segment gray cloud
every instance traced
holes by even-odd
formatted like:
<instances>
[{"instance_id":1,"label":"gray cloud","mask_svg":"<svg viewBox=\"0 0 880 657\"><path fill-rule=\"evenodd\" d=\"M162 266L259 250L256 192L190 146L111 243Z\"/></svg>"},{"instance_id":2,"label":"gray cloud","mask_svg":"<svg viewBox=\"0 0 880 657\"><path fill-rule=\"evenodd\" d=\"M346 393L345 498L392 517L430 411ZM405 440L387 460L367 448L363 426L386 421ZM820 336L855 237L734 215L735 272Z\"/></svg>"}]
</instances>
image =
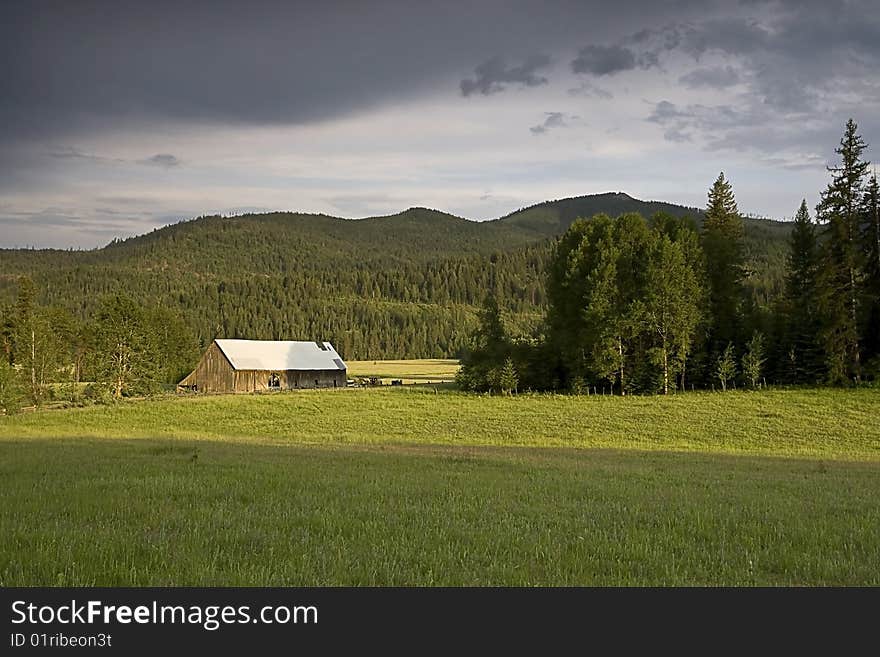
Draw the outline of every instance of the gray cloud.
<instances>
[{"instance_id":1,"label":"gray cloud","mask_svg":"<svg viewBox=\"0 0 880 657\"><path fill-rule=\"evenodd\" d=\"M514 65L487 68L464 81L461 93L490 93L507 84L542 85L542 60L516 64L535 51L574 58L570 66L578 73L609 76L633 68L659 66L667 53L678 51L700 60L715 53L738 58L752 88L766 103L785 109L821 99L821 90L830 86L848 92L860 85L873 95L880 47L880 19L872 0L728 3L717 0L631 1L622 9L609 3L565 1L550 7L528 0L487 0L477 3L454 0L440 5L383 0L368 4L255 1L246 5L228 0L177 2L158 0L149 4L128 0L114 2L46 0L40 3L7 3L0 27L0 142L95 132L163 121L234 124L299 123L319 121L411 97L442 84L451 90L462 74L494 53L506 53ZM328 35L345 48L331 47Z\"/></svg>"},{"instance_id":2,"label":"gray cloud","mask_svg":"<svg viewBox=\"0 0 880 657\"><path fill-rule=\"evenodd\" d=\"M138 161L139 164L159 167L167 169L179 166L181 162L177 157L171 154L161 153Z\"/></svg>"},{"instance_id":3,"label":"gray cloud","mask_svg":"<svg viewBox=\"0 0 880 657\"><path fill-rule=\"evenodd\" d=\"M696 131L703 133L712 140L712 148L723 148L723 136L727 130L738 129L764 123L768 110L758 107L741 108L730 105L720 105L708 106L700 104L692 104L682 107L665 100L657 103L646 120L660 125L666 128L666 138L675 141L682 141L689 132ZM749 146L746 141L741 147L745 148Z\"/></svg>"},{"instance_id":4,"label":"gray cloud","mask_svg":"<svg viewBox=\"0 0 880 657\"><path fill-rule=\"evenodd\" d=\"M200 215L208 208L192 207L210 188L264 190L275 199L309 198L275 168L244 168L233 159L201 169L195 160L209 160L217 127L247 141L243 128L314 124L364 114L365 123L387 107L440 112L433 99L530 87L530 94L512 94L502 103L483 104L459 102L448 131L466 132L483 159L476 168L432 164L438 136L425 129L417 138L402 130L397 141L370 142L370 135L358 133L353 158L394 150L396 155L371 159L384 181L392 180L401 159L421 148L424 165L412 177L456 202L458 191L439 192L454 168L463 187L476 177L487 190L510 181L497 161L510 155L499 126L530 135L509 118L550 106L577 113L558 94L570 87L568 103L590 105L597 149L606 134L627 135L633 97L649 99L642 116L656 129L654 139L681 145L690 157L700 147L717 155L733 149L748 154L748 161L789 169L818 167L832 155L845 119L853 115L876 156L880 135L880 22L875 0L774 0L766 2L711 0L630 0L623 4L569 0L494 0L430 3L384 0L369 3L256 0L246 4L233 0L152 0L4 2L0 27L0 194L24 210L71 202L82 219L131 214L134 233L143 207L168 212L184 207ZM183 147L195 159L179 165L174 187L154 185L164 163L146 157ZM590 154L564 164L547 139L541 146L547 162L542 180L557 181L588 162ZM354 191L315 163L315 177L325 179L311 198L317 208ZM173 134L196 135L186 146L149 145L149 134ZM637 89L627 88L625 70L650 70ZM127 199L99 203L92 196L96 188ZM146 144L122 161L100 153L129 153L133 143ZM536 188L534 166L516 182ZM529 122L546 133L548 115ZM371 193L403 192L370 184ZM224 202L274 203L251 197ZM2 231L4 243L17 239L11 229ZM61 226L45 239L61 240ZM654 174L645 161L644 182ZM149 196L141 206L134 196Z\"/></svg>"},{"instance_id":5,"label":"gray cloud","mask_svg":"<svg viewBox=\"0 0 880 657\"><path fill-rule=\"evenodd\" d=\"M880 14L873 10L871 1L830 2L781 0L770 3L749 3L744 12L711 16L643 31L620 42L657 54L659 61L672 51L690 57L695 63L708 63L679 77L680 84L691 89L725 89L738 84L737 92L727 103L711 106L663 101L655 103L646 119L662 126L664 139L674 142L697 140L708 150L752 151L766 154L760 161L789 169L819 167L830 152L846 119L854 116L869 139L878 130L877 108L880 103L880 80L874 72L880 67Z\"/></svg>"},{"instance_id":6,"label":"gray cloud","mask_svg":"<svg viewBox=\"0 0 880 657\"><path fill-rule=\"evenodd\" d=\"M600 45L590 45L580 49L577 56L571 63L572 70L576 73L583 73L597 76L612 75L616 73L633 69L637 67L637 58L635 53L629 48L619 45L604 46Z\"/></svg>"},{"instance_id":7,"label":"gray cloud","mask_svg":"<svg viewBox=\"0 0 880 657\"><path fill-rule=\"evenodd\" d=\"M575 96L589 97L608 100L613 98L613 94L607 90L585 81L576 87L568 89L568 95Z\"/></svg>"},{"instance_id":8,"label":"gray cloud","mask_svg":"<svg viewBox=\"0 0 880 657\"><path fill-rule=\"evenodd\" d=\"M712 54L734 59L749 73L747 93L758 101L781 111L804 111L810 104L818 105L830 94L840 96L856 87L877 97L877 76L871 74L880 63L880 14L872 10L873 3L865 0L842 3L828 2L790 2L784 1L751 7L758 15L714 17L686 24L669 26L651 35L656 50L668 46L691 56L697 61ZM731 66L700 69L682 77L681 82L689 86L730 86L740 77ZM873 80L872 89L866 89L864 80Z\"/></svg>"},{"instance_id":9,"label":"gray cloud","mask_svg":"<svg viewBox=\"0 0 880 657\"><path fill-rule=\"evenodd\" d=\"M546 112L544 121L541 123L530 128L530 132L534 135L541 135L547 133L550 129L568 126L565 113L559 112Z\"/></svg>"},{"instance_id":10,"label":"gray cloud","mask_svg":"<svg viewBox=\"0 0 880 657\"><path fill-rule=\"evenodd\" d=\"M48 152L48 156L54 159L83 162L103 165L110 164L128 164L132 162L123 158L114 158L83 151L76 148L67 146L57 148ZM134 163L141 165L170 169L181 165L181 160L172 154L160 153L143 159L135 160Z\"/></svg>"},{"instance_id":11,"label":"gray cloud","mask_svg":"<svg viewBox=\"0 0 880 657\"><path fill-rule=\"evenodd\" d=\"M699 68L679 77L679 82L687 87L692 89L705 88L723 89L740 83L740 76L733 67L728 65L723 67L711 67Z\"/></svg>"},{"instance_id":12,"label":"gray cloud","mask_svg":"<svg viewBox=\"0 0 880 657\"><path fill-rule=\"evenodd\" d=\"M545 55L532 55L522 64L518 66L508 67L502 57L494 57L476 67L474 77L461 80L460 85L461 94L466 97L476 93L488 95L502 91L510 84L518 84L529 87L539 86L547 83L547 79L537 74L538 70L548 67L551 59Z\"/></svg>"},{"instance_id":13,"label":"gray cloud","mask_svg":"<svg viewBox=\"0 0 880 657\"><path fill-rule=\"evenodd\" d=\"M73 147L61 147L56 149L49 151L48 155L52 158L62 160L75 160L98 164L121 163L125 161L117 158L111 158L85 152Z\"/></svg>"},{"instance_id":14,"label":"gray cloud","mask_svg":"<svg viewBox=\"0 0 880 657\"><path fill-rule=\"evenodd\" d=\"M684 132L681 128L673 127L667 129L664 133L664 139L668 141L679 143L688 142L692 141L692 137L691 134Z\"/></svg>"},{"instance_id":15,"label":"gray cloud","mask_svg":"<svg viewBox=\"0 0 880 657\"><path fill-rule=\"evenodd\" d=\"M705 151L714 152L723 151L758 152L760 162L790 170L820 170L824 168L827 157L840 135L843 124L816 123L809 120L806 113L787 122L780 122L775 119L775 109L748 99L740 106L726 104L714 105L692 104L680 106L665 100L656 103L646 120L662 126L664 139L674 143L698 141ZM877 126L869 121L861 125L867 125L869 133L876 132Z\"/></svg>"},{"instance_id":16,"label":"gray cloud","mask_svg":"<svg viewBox=\"0 0 880 657\"><path fill-rule=\"evenodd\" d=\"M527 59L535 53L565 52L586 33L620 35L626 33L626 17L578 2L564 8L567 20L529 0L452 0L442 3L415 3L402 0L378 0L370 3L257 0L244 4L235 0L155 0L146 5L135 0L99 1L44 0L39 4L24 2L5 3L0 28L0 142L91 134L171 122L205 125L296 125L321 122L410 99L441 89L458 92L457 83L467 76L481 91L481 78L466 75L476 64L504 52L511 67L495 84L540 84L544 58Z\"/></svg>"}]
</instances>

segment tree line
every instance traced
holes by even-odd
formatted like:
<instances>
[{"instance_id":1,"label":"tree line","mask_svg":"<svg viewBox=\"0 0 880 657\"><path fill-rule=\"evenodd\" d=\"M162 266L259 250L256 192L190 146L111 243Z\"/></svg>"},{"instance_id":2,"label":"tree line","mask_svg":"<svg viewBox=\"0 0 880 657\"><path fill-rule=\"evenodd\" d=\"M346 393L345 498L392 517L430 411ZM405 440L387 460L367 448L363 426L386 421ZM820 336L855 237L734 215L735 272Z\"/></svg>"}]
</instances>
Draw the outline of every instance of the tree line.
<instances>
[{"instance_id":1,"label":"tree line","mask_svg":"<svg viewBox=\"0 0 880 657\"><path fill-rule=\"evenodd\" d=\"M193 335L177 311L160 305L145 306L123 294L109 295L101 300L93 317L88 321L81 321L63 307L37 305L35 286L29 278L21 277L18 283L18 294L14 305L4 314L0 334L3 357L0 361L0 412L13 413L26 404L37 406L48 401L62 401L68 403L102 402L127 396L152 394L175 382L189 372L200 352Z\"/></svg>"},{"instance_id":2,"label":"tree line","mask_svg":"<svg viewBox=\"0 0 880 657\"><path fill-rule=\"evenodd\" d=\"M877 182L863 156L866 146L851 121L837 151L840 159L812 219L805 202L790 225L741 217L731 185L721 174L710 191L707 208L690 219L659 211L646 220L634 213L576 220L558 240L541 238L542 217L528 226L491 221L488 227L419 208L381 220L352 221L301 215L254 215L204 218L88 252L0 251L1 396L38 404L51 398L78 401L149 393L180 380L215 337L330 340L346 359L463 357L462 385L468 389L606 390L621 394L778 383L854 383L877 378L880 335L880 235ZM567 212L600 201L586 197L563 202Z\"/></svg>"},{"instance_id":3,"label":"tree line","mask_svg":"<svg viewBox=\"0 0 880 657\"><path fill-rule=\"evenodd\" d=\"M749 269L744 254L744 229L731 184L722 172L710 189L702 229L691 220L658 213L647 220L635 213L612 218L602 214L575 221L554 246L546 272L547 309L543 320L531 334L518 333L505 326L498 290L489 291L459 377L460 386L472 390L561 389L577 392L652 393L699 388L758 387L767 382L791 384L851 384L880 379L880 224L878 180L863 157L866 146L851 119L837 149L840 164L829 168L831 180L821 195L814 220L802 200L789 240L782 293L769 304L759 306L748 292Z\"/></svg>"}]
</instances>

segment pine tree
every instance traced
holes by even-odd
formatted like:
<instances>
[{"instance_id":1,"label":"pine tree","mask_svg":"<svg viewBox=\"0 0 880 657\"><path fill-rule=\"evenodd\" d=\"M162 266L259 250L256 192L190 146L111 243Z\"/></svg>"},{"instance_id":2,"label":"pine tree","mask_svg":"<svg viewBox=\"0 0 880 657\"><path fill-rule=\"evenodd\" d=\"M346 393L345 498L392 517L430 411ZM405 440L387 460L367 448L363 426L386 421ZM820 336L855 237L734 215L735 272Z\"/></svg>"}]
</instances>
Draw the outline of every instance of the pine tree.
<instances>
[{"instance_id":1,"label":"pine tree","mask_svg":"<svg viewBox=\"0 0 880 657\"><path fill-rule=\"evenodd\" d=\"M862 289L861 270L863 254L859 246L858 235L863 206L863 193L869 163L861 159L866 145L857 131L857 124L850 118L836 152L841 158L840 166L827 168L833 176L817 207L817 218L825 225L819 281L819 298L823 324L822 335L827 362L829 379L834 383L861 378L860 334L860 305Z\"/></svg>"},{"instance_id":2,"label":"pine tree","mask_svg":"<svg viewBox=\"0 0 880 657\"><path fill-rule=\"evenodd\" d=\"M21 409L23 393L19 377L17 373L6 359L0 359L0 415L11 415L16 413Z\"/></svg>"},{"instance_id":3,"label":"pine tree","mask_svg":"<svg viewBox=\"0 0 880 657\"><path fill-rule=\"evenodd\" d=\"M460 369L455 380L463 390L484 391L499 387L499 375L498 364L507 359L511 349L511 345L505 329L497 296L491 292L486 295L479 318L479 325L471 337L471 347L462 356Z\"/></svg>"},{"instance_id":4,"label":"pine tree","mask_svg":"<svg viewBox=\"0 0 880 657\"><path fill-rule=\"evenodd\" d=\"M497 297L493 291L486 295L480 314L480 326L476 334L479 349L488 359L498 361L507 350L508 342Z\"/></svg>"},{"instance_id":5,"label":"pine tree","mask_svg":"<svg viewBox=\"0 0 880 657\"><path fill-rule=\"evenodd\" d=\"M742 245L743 227L732 187L721 172L708 193L708 201L703 228L703 246L706 258L709 287L710 315L709 348L711 352L721 351L722 345L737 341L740 325L740 307L743 296L743 249Z\"/></svg>"},{"instance_id":6,"label":"pine tree","mask_svg":"<svg viewBox=\"0 0 880 657\"><path fill-rule=\"evenodd\" d=\"M785 302L782 309L785 314L785 357L788 361L786 378L792 382L814 382L821 376L822 366L819 345L820 326L818 320L817 297L818 252L815 226L810 217L806 202L804 199L795 217L789 244L790 250L786 261Z\"/></svg>"},{"instance_id":7,"label":"pine tree","mask_svg":"<svg viewBox=\"0 0 880 657\"><path fill-rule=\"evenodd\" d=\"M511 394L516 392L519 384L519 378L514 364L512 358L508 357L505 361L498 377L498 383L501 390L504 394Z\"/></svg>"},{"instance_id":8,"label":"pine tree","mask_svg":"<svg viewBox=\"0 0 880 657\"><path fill-rule=\"evenodd\" d=\"M863 223L862 241L864 245L865 265L865 281L864 285L865 295L864 347L866 358L880 359L880 186L875 172L869 180L864 196ZM880 376L880 364L876 365L875 376Z\"/></svg>"},{"instance_id":9,"label":"pine tree","mask_svg":"<svg viewBox=\"0 0 880 657\"><path fill-rule=\"evenodd\" d=\"M0 307L0 357L7 365L13 365L13 356L15 325L15 315L12 304L8 305L5 304Z\"/></svg>"}]
</instances>

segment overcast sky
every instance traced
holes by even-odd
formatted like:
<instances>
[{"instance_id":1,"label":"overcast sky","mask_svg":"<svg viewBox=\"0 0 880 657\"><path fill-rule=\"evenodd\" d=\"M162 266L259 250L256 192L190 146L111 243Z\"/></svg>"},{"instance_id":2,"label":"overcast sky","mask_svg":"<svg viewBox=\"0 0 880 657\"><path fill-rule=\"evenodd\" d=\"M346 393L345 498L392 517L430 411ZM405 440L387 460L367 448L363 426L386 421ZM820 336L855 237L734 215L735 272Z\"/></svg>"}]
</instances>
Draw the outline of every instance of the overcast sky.
<instances>
[{"instance_id":1,"label":"overcast sky","mask_svg":"<svg viewBox=\"0 0 880 657\"><path fill-rule=\"evenodd\" d=\"M880 18L877 0L846 2L656 0L605 2L246 2L47 2L28 0L0 5L0 246L92 247L201 214L288 209L354 217L393 213L414 205L433 207L472 219L491 219L542 200L610 191L700 207L720 169L732 180L741 211L785 219L793 215L803 197L814 207L847 117L855 118L874 158L880 160Z\"/></svg>"}]
</instances>

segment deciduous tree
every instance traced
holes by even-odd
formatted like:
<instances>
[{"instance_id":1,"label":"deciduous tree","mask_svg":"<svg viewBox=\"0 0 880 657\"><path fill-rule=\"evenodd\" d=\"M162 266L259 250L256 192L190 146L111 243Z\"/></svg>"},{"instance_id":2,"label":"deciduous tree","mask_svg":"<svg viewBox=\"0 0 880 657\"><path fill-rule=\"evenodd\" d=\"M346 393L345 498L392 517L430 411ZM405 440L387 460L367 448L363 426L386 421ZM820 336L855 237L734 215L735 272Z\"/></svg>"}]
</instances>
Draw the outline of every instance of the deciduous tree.
<instances>
[{"instance_id":1,"label":"deciduous tree","mask_svg":"<svg viewBox=\"0 0 880 657\"><path fill-rule=\"evenodd\" d=\"M646 267L647 275L644 293L643 314L653 339L655 359L662 371L662 391L668 395L671 380L675 372L683 368L691 349L697 327L701 319L699 304L702 294L699 279L691 263L687 262L682 244L672 241L668 235L655 231L654 243Z\"/></svg>"},{"instance_id":2,"label":"deciduous tree","mask_svg":"<svg viewBox=\"0 0 880 657\"><path fill-rule=\"evenodd\" d=\"M766 361L765 352L765 342L764 337L761 333L756 332L747 344L745 353L742 358L742 372L744 377L748 381L752 388L757 388L763 372L763 368Z\"/></svg>"}]
</instances>

